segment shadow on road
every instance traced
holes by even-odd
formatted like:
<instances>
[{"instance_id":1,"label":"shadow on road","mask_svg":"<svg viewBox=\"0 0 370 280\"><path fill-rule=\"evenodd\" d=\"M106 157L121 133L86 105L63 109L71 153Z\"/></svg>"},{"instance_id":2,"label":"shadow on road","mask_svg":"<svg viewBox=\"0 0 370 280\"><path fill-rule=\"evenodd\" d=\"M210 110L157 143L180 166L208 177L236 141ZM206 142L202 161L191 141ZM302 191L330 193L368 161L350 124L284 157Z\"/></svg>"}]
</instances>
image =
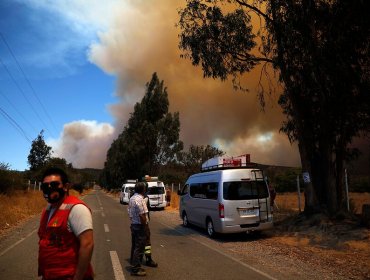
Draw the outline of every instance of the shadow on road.
<instances>
[{"instance_id":1,"label":"shadow on road","mask_svg":"<svg viewBox=\"0 0 370 280\"><path fill-rule=\"evenodd\" d=\"M213 238L208 237L207 233L206 233L205 229L192 225L185 227L182 225L176 225L173 229L165 228L161 229L161 234L172 236L191 236L198 235L202 236L207 237L216 241L224 243L233 242L247 242L260 240L264 239L269 238L269 233L260 232L240 233L218 234Z\"/></svg>"}]
</instances>

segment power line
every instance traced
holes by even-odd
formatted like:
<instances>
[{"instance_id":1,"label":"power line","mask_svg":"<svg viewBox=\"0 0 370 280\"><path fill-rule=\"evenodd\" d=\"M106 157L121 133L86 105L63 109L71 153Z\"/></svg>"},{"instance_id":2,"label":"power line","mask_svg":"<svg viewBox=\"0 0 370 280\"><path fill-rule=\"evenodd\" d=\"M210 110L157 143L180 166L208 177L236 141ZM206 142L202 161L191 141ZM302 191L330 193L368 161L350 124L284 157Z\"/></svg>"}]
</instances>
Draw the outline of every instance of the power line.
<instances>
[{"instance_id":1,"label":"power line","mask_svg":"<svg viewBox=\"0 0 370 280\"><path fill-rule=\"evenodd\" d=\"M39 133L38 131L24 116L16 107L2 91L0 89L0 93L4 98L11 106L19 115L28 125L28 126L32 128L34 132Z\"/></svg>"},{"instance_id":2,"label":"power line","mask_svg":"<svg viewBox=\"0 0 370 280\"><path fill-rule=\"evenodd\" d=\"M16 57L6 40L3 34L0 31L0 36L5 44L7 48L11 54L17 65L20 71L23 75L36 99L40 105L45 114L48 118L53 127L54 127L55 131L57 131L57 129L52 119L45 108L35 91L31 83L27 77Z\"/></svg>"},{"instance_id":3,"label":"power line","mask_svg":"<svg viewBox=\"0 0 370 280\"><path fill-rule=\"evenodd\" d=\"M18 123L8 114L0 107L0 112L4 117L19 133L30 143L32 143L32 142L28 137L26 133Z\"/></svg>"},{"instance_id":4,"label":"power line","mask_svg":"<svg viewBox=\"0 0 370 280\"><path fill-rule=\"evenodd\" d=\"M11 73L8 68L3 62L0 57L0 62L3 66L12 80L15 84L18 89L22 94L25 99L30 106L30 107L33 111L37 117L45 127L45 129L49 132L52 137L54 137L50 130L47 127L45 123L37 112L32 104L29 100L20 86Z\"/></svg>"}]
</instances>

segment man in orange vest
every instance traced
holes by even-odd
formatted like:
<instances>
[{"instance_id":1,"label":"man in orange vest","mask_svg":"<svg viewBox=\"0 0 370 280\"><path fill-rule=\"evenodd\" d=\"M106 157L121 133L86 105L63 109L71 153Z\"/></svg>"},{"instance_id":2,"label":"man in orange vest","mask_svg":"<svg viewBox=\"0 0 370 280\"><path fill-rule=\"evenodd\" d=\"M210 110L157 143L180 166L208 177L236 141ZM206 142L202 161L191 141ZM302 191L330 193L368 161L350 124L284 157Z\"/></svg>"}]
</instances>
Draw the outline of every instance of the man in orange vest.
<instances>
[{"instance_id":1,"label":"man in orange vest","mask_svg":"<svg viewBox=\"0 0 370 280\"><path fill-rule=\"evenodd\" d=\"M43 174L41 187L45 198L49 204L43 211L38 232L39 238L39 256L38 260L39 266L38 271L43 280L93 280L93 272L91 264L91 259L94 245L93 234L92 217L91 212L84 202L73 196L70 196L68 192L68 178L66 174L62 169L56 168L50 168Z\"/></svg>"}]
</instances>

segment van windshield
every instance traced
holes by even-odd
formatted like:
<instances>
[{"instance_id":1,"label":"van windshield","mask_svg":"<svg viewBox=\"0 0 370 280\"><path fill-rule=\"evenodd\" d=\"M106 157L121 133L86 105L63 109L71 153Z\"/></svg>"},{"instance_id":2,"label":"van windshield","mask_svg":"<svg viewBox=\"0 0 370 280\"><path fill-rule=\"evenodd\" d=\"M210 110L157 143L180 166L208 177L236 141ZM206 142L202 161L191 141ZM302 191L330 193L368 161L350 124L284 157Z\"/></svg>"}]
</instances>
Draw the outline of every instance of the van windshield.
<instances>
[{"instance_id":1,"label":"van windshield","mask_svg":"<svg viewBox=\"0 0 370 280\"><path fill-rule=\"evenodd\" d=\"M164 194L165 192L164 188L162 187L151 187L149 188L148 189L147 195L148 194Z\"/></svg>"},{"instance_id":2,"label":"van windshield","mask_svg":"<svg viewBox=\"0 0 370 280\"><path fill-rule=\"evenodd\" d=\"M131 192L130 193L134 191L134 187L126 187L125 192L127 193Z\"/></svg>"},{"instance_id":3,"label":"van windshield","mask_svg":"<svg viewBox=\"0 0 370 280\"><path fill-rule=\"evenodd\" d=\"M268 196L268 192L266 184L264 181L237 181L235 182L224 182L223 187L223 198L226 200L243 200L267 198Z\"/></svg>"}]
</instances>

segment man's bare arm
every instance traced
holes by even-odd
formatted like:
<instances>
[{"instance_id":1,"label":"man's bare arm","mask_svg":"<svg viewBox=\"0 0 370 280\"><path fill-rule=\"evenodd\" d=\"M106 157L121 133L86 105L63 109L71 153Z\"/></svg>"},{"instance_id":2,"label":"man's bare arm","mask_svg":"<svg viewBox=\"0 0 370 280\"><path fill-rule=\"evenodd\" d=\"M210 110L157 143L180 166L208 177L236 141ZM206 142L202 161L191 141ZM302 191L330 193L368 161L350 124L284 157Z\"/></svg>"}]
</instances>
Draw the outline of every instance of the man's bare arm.
<instances>
[{"instance_id":1,"label":"man's bare arm","mask_svg":"<svg viewBox=\"0 0 370 280\"><path fill-rule=\"evenodd\" d=\"M76 270L76 273L73 279L74 280L83 280L85 274L91 261L94 245L93 232L94 231L90 229L83 232L78 236L80 243L80 247L78 255L78 262Z\"/></svg>"}]
</instances>

